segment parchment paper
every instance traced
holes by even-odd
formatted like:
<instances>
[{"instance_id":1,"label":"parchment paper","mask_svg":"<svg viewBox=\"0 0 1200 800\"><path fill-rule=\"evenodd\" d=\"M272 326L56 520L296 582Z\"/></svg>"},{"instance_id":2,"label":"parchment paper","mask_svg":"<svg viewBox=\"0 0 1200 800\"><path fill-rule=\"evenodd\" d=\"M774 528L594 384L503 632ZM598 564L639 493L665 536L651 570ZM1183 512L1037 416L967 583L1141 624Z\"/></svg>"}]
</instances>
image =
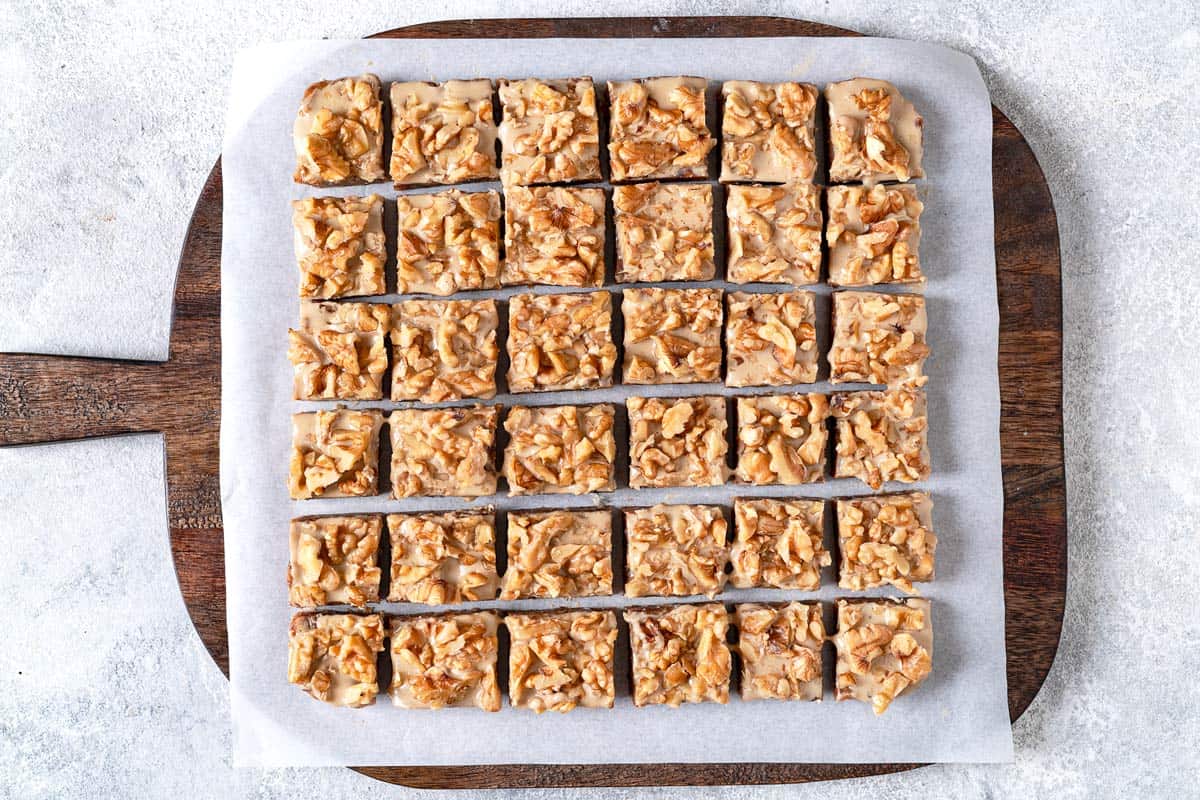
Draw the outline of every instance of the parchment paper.
<instances>
[{"instance_id":1,"label":"parchment paper","mask_svg":"<svg viewBox=\"0 0 1200 800\"><path fill-rule=\"evenodd\" d=\"M270 766L297 765L804 761L819 762L1007 761L1013 757L1006 690L1001 548L1003 499L999 449L998 336L991 183L991 113L987 92L973 59L944 47L881 39L767 39L322 41L267 45L242 53L235 67L223 157L222 366L221 485L224 519L235 764ZM933 478L918 487L932 491L938 546L937 580L921 588L934 602L934 668L932 676L878 719L864 703L832 702L828 668L824 703L743 702L634 709L626 680L619 680L616 709L537 715L507 706L497 714L457 708L435 712L394 708L385 693L373 707L357 711L327 707L286 682L288 607L285 580L289 518L305 514L467 507L456 499L394 501L387 497L295 502L287 497L290 414L322 405L292 401L286 330L296 324L298 305L289 200L316 194L397 194L386 185L328 190L294 185L291 127L302 92L313 81L368 71L388 80L591 75L597 80L692 73L711 79L800 80L821 84L860 75L889 79L899 85L927 120L922 250L932 354L927 364ZM830 497L869 491L855 479L808 486L657 491L584 497L483 498L499 508L644 504L662 501L728 503L734 495ZM615 387L602 392L523 395L515 402L539 404L620 400L631 394L732 394L721 386ZM832 599L842 595L829 568L818 593L730 589L721 599L727 603L753 599ZM476 604L472 607L624 606L631 602L622 596L578 602L538 601ZM819 331L828 325L828 288L818 287ZM384 603L384 611L413 614L427 607ZM627 670L628 655L622 651L617 671ZM830 391L824 382L802 391ZM477 295L508 297L514 290Z\"/></svg>"}]
</instances>

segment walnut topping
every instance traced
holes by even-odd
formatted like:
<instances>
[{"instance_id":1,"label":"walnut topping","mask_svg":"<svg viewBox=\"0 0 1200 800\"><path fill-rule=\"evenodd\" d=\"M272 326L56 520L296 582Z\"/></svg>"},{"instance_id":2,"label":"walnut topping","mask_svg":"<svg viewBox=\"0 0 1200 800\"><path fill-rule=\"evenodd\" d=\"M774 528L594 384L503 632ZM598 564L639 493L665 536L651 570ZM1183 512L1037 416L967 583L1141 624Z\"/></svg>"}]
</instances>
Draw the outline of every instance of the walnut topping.
<instances>
[{"instance_id":1,"label":"walnut topping","mask_svg":"<svg viewBox=\"0 0 1200 800\"><path fill-rule=\"evenodd\" d=\"M663 178L707 177L707 157L716 142L707 129L705 104L706 80L692 77L669 77L607 83L611 106L609 153L612 179L616 181Z\"/></svg>"},{"instance_id":2,"label":"walnut topping","mask_svg":"<svg viewBox=\"0 0 1200 800\"><path fill-rule=\"evenodd\" d=\"M737 283L763 282L801 285L817 283L820 275L822 218L819 188L808 185L761 186L728 186L727 210L728 232L728 280Z\"/></svg>"},{"instance_id":3,"label":"walnut topping","mask_svg":"<svg viewBox=\"0 0 1200 800\"><path fill-rule=\"evenodd\" d=\"M836 697L838 701L853 699L871 703L876 715L883 714L898 695L924 680L931 673L933 636L930 614L930 601L921 599L909 599L901 601L838 600L838 633L832 638L837 650Z\"/></svg>"},{"instance_id":4,"label":"walnut topping","mask_svg":"<svg viewBox=\"0 0 1200 800\"><path fill-rule=\"evenodd\" d=\"M611 297L607 291L584 294L515 295L509 303L510 324L507 345L510 361L508 376L509 390L515 393L536 391L585 389L611 386L616 353L611 331Z\"/></svg>"},{"instance_id":5,"label":"walnut topping","mask_svg":"<svg viewBox=\"0 0 1200 800\"><path fill-rule=\"evenodd\" d=\"M514 407L505 418L505 429L511 436L505 451L503 468L511 496L526 494L577 494L614 490L613 463L615 457L614 410L609 404L587 406Z\"/></svg>"},{"instance_id":6,"label":"walnut topping","mask_svg":"<svg viewBox=\"0 0 1200 800\"><path fill-rule=\"evenodd\" d=\"M405 708L476 707L486 711L500 711L501 700L496 675L499 618L496 612L483 612L416 617L398 617L391 620L391 657L393 674L390 690L394 705Z\"/></svg>"},{"instance_id":7,"label":"walnut topping","mask_svg":"<svg viewBox=\"0 0 1200 800\"><path fill-rule=\"evenodd\" d=\"M494 405L441 409L408 409L393 411L389 418L392 445L391 476L394 497L431 496L456 496L471 497L495 494L497 481L494 463L494 448L499 409Z\"/></svg>"},{"instance_id":8,"label":"walnut topping","mask_svg":"<svg viewBox=\"0 0 1200 800\"><path fill-rule=\"evenodd\" d=\"M601 180L599 159L599 129L594 85L590 77L560 80L527 79L518 81L502 80L498 84L503 113L500 134L502 145L502 179L506 185L527 185Z\"/></svg>"},{"instance_id":9,"label":"walnut topping","mask_svg":"<svg viewBox=\"0 0 1200 800\"><path fill-rule=\"evenodd\" d=\"M494 522L494 508L487 507L477 512L456 512L389 515L387 519L392 550L389 601L439 605L496 599L499 584L496 565Z\"/></svg>"},{"instance_id":10,"label":"walnut topping","mask_svg":"<svg viewBox=\"0 0 1200 800\"><path fill-rule=\"evenodd\" d=\"M728 355L727 385L737 387L757 385L780 385L815 382L817 378L817 349L814 296L811 292L792 291L783 293L763 294L735 292L728 295L728 317L726 325L726 340Z\"/></svg>"},{"instance_id":11,"label":"walnut topping","mask_svg":"<svg viewBox=\"0 0 1200 800\"><path fill-rule=\"evenodd\" d=\"M544 512L508 512L508 567L503 578L501 599L577 597L613 594L613 578L611 551L612 521L609 511L570 511L557 510Z\"/></svg>"},{"instance_id":12,"label":"walnut topping","mask_svg":"<svg viewBox=\"0 0 1200 800\"><path fill-rule=\"evenodd\" d=\"M634 699L635 706L664 704L675 707L685 702L711 702L727 703L731 665L731 654L725 640L728 627L728 614L721 604L681 605L652 609L632 609L623 613L630 630Z\"/></svg>"},{"instance_id":13,"label":"walnut topping","mask_svg":"<svg viewBox=\"0 0 1200 800\"><path fill-rule=\"evenodd\" d=\"M457 189L435 193L402 195L397 198L399 229L397 244L397 284L399 293L421 293L448 295L465 290L491 289L499 287L500 260L499 251L499 223L501 207L499 193L495 191L464 193Z\"/></svg>"},{"instance_id":14,"label":"walnut topping","mask_svg":"<svg viewBox=\"0 0 1200 800\"><path fill-rule=\"evenodd\" d=\"M289 482L290 496L294 499L372 495L377 492L378 464L378 439L382 421L381 412L352 410L340 408L333 410L293 414L293 439Z\"/></svg>"},{"instance_id":15,"label":"walnut topping","mask_svg":"<svg viewBox=\"0 0 1200 800\"><path fill-rule=\"evenodd\" d=\"M792 82L774 84L744 81L728 81L723 86L724 109L722 126L723 150L722 181L812 182L816 169L815 142L815 113L817 90L811 85Z\"/></svg>"},{"instance_id":16,"label":"walnut topping","mask_svg":"<svg viewBox=\"0 0 1200 800\"><path fill-rule=\"evenodd\" d=\"M383 620L381 615L329 614L299 613L292 618L289 634L288 681L297 684L313 697L336 706L359 707L373 704L378 693L376 655L383 650Z\"/></svg>"},{"instance_id":17,"label":"walnut topping","mask_svg":"<svg viewBox=\"0 0 1200 800\"><path fill-rule=\"evenodd\" d=\"M765 587L814 591L820 587L820 568L832 564L832 556L823 546L824 501L811 500L736 499L734 508L736 535L730 556L733 568L732 583L737 588Z\"/></svg>"},{"instance_id":18,"label":"walnut topping","mask_svg":"<svg viewBox=\"0 0 1200 800\"><path fill-rule=\"evenodd\" d=\"M721 289L675 289L645 288L623 290L622 314L625 322L623 380L628 384L702 383L720 380L721 357Z\"/></svg>"},{"instance_id":19,"label":"walnut topping","mask_svg":"<svg viewBox=\"0 0 1200 800\"><path fill-rule=\"evenodd\" d=\"M873 489L879 489L885 481L915 482L930 477L930 460L926 440L926 399L923 391L910 389L893 389L885 391L854 392L834 395L831 407L832 416L837 420L837 455L835 477L858 477Z\"/></svg>"},{"instance_id":20,"label":"walnut topping","mask_svg":"<svg viewBox=\"0 0 1200 800\"><path fill-rule=\"evenodd\" d=\"M383 523L378 515L364 516L338 516L295 519L290 523L290 560L287 572L290 604L310 608L328 604L348 603L360 607L379 599L381 572L377 563L377 554Z\"/></svg>"},{"instance_id":21,"label":"walnut topping","mask_svg":"<svg viewBox=\"0 0 1200 800\"><path fill-rule=\"evenodd\" d=\"M707 184L664 184L653 182L614 187L613 198L618 260L616 279L620 282L653 282L679 280L711 280L715 273L713 234L713 188Z\"/></svg>"},{"instance_id":22,"label":"walnut topping","mask_svg":"<svg viewBox=\"0 0 1200 800\"><path fill-rule=\"evenodd\" d=\"M878 185L867 189L860 186L828 187L829 222L826 235L830 251L830 267L829 282L835 286L865 286L883 283L923 283L924 277L919 264L920 217L924 207L913 186Z\"/></svg>"},{"instance_id":23,"label":"walnut topping","mask_svg":"<svg viewBox=\"0 0 1200 800\"><path fill-rule=\"evenodd\" d=\"M785 605L743 604L735 607L735 623L738 628L738 649L742 662L741 694L744 700L761 699L819 701L822 696L822 645L826 638L820 603L791 602Z\"/></svg>"},{"instance_id":24,"label":"walnut topping","mask_svg":"<svg viewBox=\"0 0 1200 800\"><path fill-rule=\"evenodd\" d=\"M823 481L828 437L825 421L829 416L829 403L822 394L738 397L738 464L736 473L739 481L759 485L773 484L796 485Z\"/></svg>"},{"instance_id":25,"label":"walnut topping","mask_svg":"<svg viewBox=\"0 0 1200 800\"><path fill-rule=\"evenodd\" d=\"M289 357L295 372L293 394L294 399L350 399L369 400L382 398L382 377L387 365L385 336L390 324L390 308L385 304L305 302L301 304L300 329L289 329Z\"/></svg>"},{"instance_id":26,"label":"walnut topping","mask_svg":"<svg viewBox=\"0 0 1200 800\"><path fill-rule=\"evenodd\" d=\"M520 708L528 708L539 714L548 710L566 713L576 707L613 708L615 695L614 670L615 642L618 634L615 613L611 611L588 610L572 612L552 612L536 614L507 614L503 620L511 635L509 689L512 706Z\"/></svg>"},{"instance_id":27,"label":"walnut topping","mask_svg":"<svg viewBox=\"0 0 1200 800\"><path fill-rule=\"evenodd\" d=\"M922 386L927 380L923 373L923 364L930 351L925 338L927 322L924 298L918 295L899 295L864 292L836 292L833 299L834 336L828 356L831 366L830 381L834 383L862 382L878 384Z\"/></svg>"},{"instance_id":28,"label":"walnut topping","mask_svg":"<svg viewBox=\"0 0 1200 800\"><path fill-rule=\"evenodd\" d=\"M496 340L498 316L495 300L409 300L394 306L395 324L391 332L393 350L392 399L436 403L467 398L491 398L496 393L495 372L498 351Z\"/></svg>"},{"instance_id":29,"label":"walnut topping","mask_svg":"<svg viewBox=\"0 0 1200 800\"><path fill-rule=\"evenodd\" d=\"M725 399L720 397L664 398L630 397L626 402L629 418L630 440L630 488L722 485L728 473L725 461L727 450L726 433L727 429Z\"/></svg>"},{"instance_id":30,"label":"walnut topping","mask_svg":"<svg viewBox=\"0 0 1200 800\"><path fill-rule=\"evenodd\" d=\"M440 84L421 82L392 83L390 92L393 118L393 140L390 169L395 187L457 183L494 178L498 175L495 150L497 132L493 114L491 81L486 79L462 81L454 80Z\"/></svg>"},{"instance_id":31,"label":"walnut topping","mask_svg":"<svg viewBox=\"0 0 1200 800\"><path fill-rule=\"evenodd\" d=\"M836 506L841 557L839 587L852 590L862 590L891 584L908 593L917 593L912 583L932 580L934 576L934 556L937 540L932 530L931 512L932 503L927 492L909 493L839 500Z\"/></svg>"},{"instance_id":32,"label":"walnut topping","mask_svg":"<svg viewBox=\"0 0 1200 800\"><path fill-rule=\"evenodd\" d=\"M836 182L860 181L869 186L881 181L896 180L903 182L925 176L921 167L923 128L923 119L892 84L881 80L858 78L851 80L827 85L825 93L829 108L832 155L829 180Z\"/></svg>"},{"instance_id":33,"label":"walnut topping","mask_svg":"<svg viewBox=\"0 0 1200 800\"><path fill-rule=\"evenodd\" d=\"M382 108L379 97L380 83L376 75L365 75L315 83L308 87L304 94L294 127L294 140L297 159L294 181L314 185L338 185L376 182L385 178L382 160Z\"/></svg>"},{"instance_id":34,"label":"walnut topping","mask_svg":"<svg viewBox=\"0 0 1200 800\"><path fill-rule=\"evenodd\" d=\"M383 200L377 194L364 197L343 197L309 198L293 201L294 248L301 275L299 293L301 297L321 299L382 294L386 292L384 273L385 253L385 236L382 223Z\"/></svg>"},{"instance_id":35,"label":"walnut topping","mask_svg":"<svg viewBox=\"0 0 1200 800\"><path fill-rule=\"evenodd\" d=\"M602 286L604 275L605 209L604 191L598 188L588 189L556 187L533 188L511 187L506 190L505 231L506 256L501 280L504 285L537 284L584 287Z\"/></svg>"},{"instance_id":36,"label":"walnut topping","mask_svg":"<svg viewBox=\"0 0 1200 800\"><path fill-rule=\"evenodd\" d=\"M673 505L657 505L651 508L635 509L625 511L627 544L625 594L631 597L652 596L685 596L703 594L713 597L723 589L727 578L725 568L729 554L727 546L727 522L721 509L715 506Z\"/></svg>"}]
</instances>

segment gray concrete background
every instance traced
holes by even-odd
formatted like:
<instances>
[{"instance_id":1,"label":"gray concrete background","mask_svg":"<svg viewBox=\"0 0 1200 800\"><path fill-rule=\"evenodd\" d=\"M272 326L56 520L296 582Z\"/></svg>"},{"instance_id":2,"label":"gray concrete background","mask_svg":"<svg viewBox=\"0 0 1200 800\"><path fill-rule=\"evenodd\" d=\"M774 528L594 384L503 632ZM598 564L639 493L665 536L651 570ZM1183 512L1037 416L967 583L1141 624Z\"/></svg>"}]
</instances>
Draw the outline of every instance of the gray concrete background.
<instances>
[{"instance_id":1,"label":"gray concrete background","mask_svg":"<svg viewBox=\"0 0 1200 800\"><path fill-rule=\"evenodd\" d=\"M996 103L1023 129L1045 169L1058 209L1062 237L1066 326L1065 395L1071 539L1069 604L1058 660L1037 700L1015 727L1016 762L997 766L939 766L873 780L800 787L580 792L514 791L493 796L742 798L755 797L1199 797L1200 630L1195 614L1200 412L1185 391L1196 388L1194 333L1200 298L1200 250L1194 230L1200 211L1200 188L1192 174L1200 158L1194 107L1200 88L1200 13L1192 3L1018 2L858 3L626 2L464 2L458 7L297 1L273 8L192 2L134 3L0 3L0 164L6 184L0 198L0 349L142 358L165 358L175 263L191 207L220 145L229 69L237 49L265 40L357 36L438 16L759 13L815 19L876 34L944 43L977 57ZM0 504L6 519L0 568L8 608L0 660L0 797L266 797L417 796L420 792L382 786L343 769L233 770L226 683L192 630L174 582L167 546L161 439L143 436L0 451Z\"/></svg>"}]
</instances>

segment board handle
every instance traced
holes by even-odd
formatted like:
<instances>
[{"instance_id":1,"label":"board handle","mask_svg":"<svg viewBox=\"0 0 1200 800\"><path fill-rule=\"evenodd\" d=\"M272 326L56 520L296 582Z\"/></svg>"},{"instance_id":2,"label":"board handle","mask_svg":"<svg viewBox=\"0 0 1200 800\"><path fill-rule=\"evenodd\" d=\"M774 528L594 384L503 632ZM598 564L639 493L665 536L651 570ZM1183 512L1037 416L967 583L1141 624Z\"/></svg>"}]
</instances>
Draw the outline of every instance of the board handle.
<instances>
[{"instance_id":1,"label":"board handle","mask_svg":"<svg viewBox=\"0 0 1200 800\"><path fill-rule=\"evenodd\" d=\"M63 441L161 430L166 396L170 392L162 381L169 373L160 362L130 361L98 358L19 354L0 354L0 446Z\"/></svg>"}]
</instances>

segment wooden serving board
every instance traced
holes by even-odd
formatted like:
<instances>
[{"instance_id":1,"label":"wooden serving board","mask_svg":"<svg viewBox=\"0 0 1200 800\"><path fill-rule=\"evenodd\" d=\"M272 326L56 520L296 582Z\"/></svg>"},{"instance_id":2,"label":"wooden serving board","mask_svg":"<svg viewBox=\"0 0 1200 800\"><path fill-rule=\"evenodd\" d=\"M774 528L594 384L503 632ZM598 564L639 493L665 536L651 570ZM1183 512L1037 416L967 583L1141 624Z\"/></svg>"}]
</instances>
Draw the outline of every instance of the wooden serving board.
<instances>
[{"instance_id":1,"label":"wooden serving board","mask_svg":"<svg viewBox=\"0 0 1200 800\"><path fill-rule=\"evenodd\" d=\"M228 674L222 523L218 479L218 439L220 416L220 259L222 226L222 177L218 160L201 191L183 245L175 294L169 360L161 363L0 353L0 445L39 443L157 431L165 435L170 539L179 585L193 623L217 665ZM1007 665L1010 716L1015 721L1036 695L1053 661L1059 640L1067 581L1067 539L1062 414L1062 323L1060 257L1056 217L1044 175L1019 130L993 107L993 171L997 276L1000 317L1001 444L1005 498L1004 541ZM513 765L477 767L360 767L357 771L380 780L428 788L760 784L839 779L895 772L921 766L916 764L741 764L565 765ZM380 38L656 37L851 36L854 32L806 21L760 17L477 20L438 22L379 33Z\"/></svg>"}]
</instances>

